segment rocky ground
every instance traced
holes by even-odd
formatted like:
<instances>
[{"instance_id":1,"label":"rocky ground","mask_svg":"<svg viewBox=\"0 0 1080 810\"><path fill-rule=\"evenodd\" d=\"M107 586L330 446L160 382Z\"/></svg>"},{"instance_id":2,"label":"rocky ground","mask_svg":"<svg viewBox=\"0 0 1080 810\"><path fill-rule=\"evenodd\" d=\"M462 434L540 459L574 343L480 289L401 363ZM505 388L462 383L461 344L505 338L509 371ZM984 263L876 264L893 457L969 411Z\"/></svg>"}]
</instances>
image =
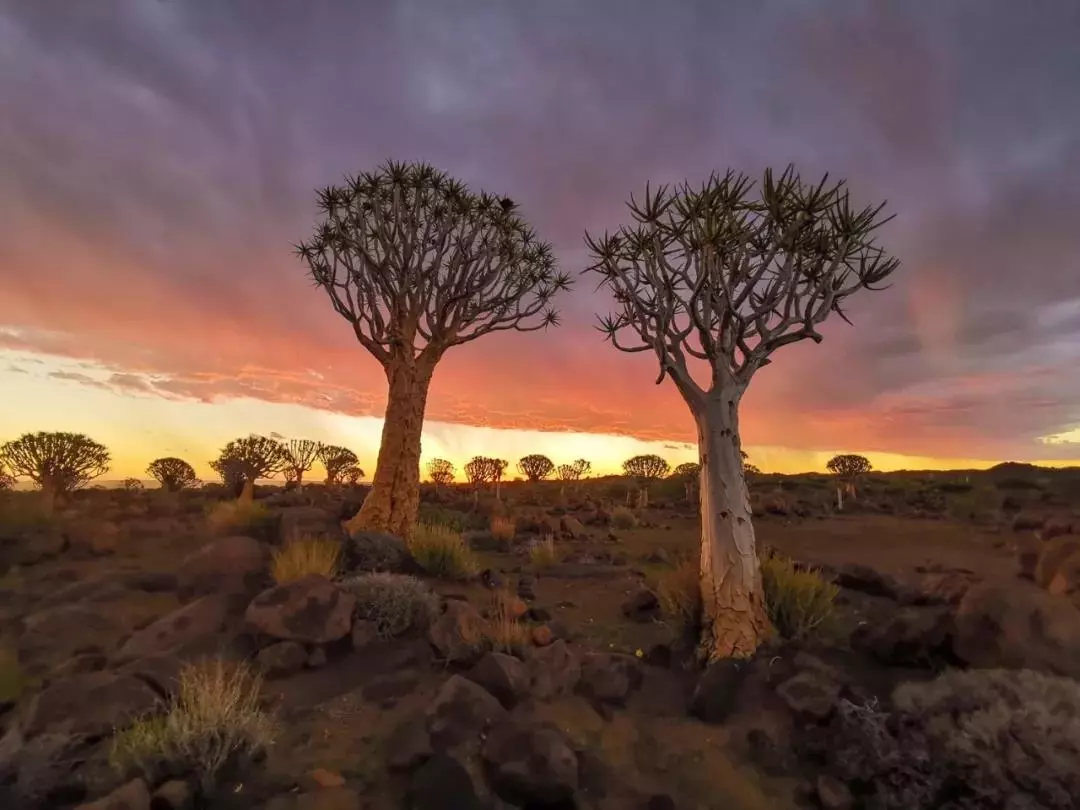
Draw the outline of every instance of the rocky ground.
<instances>
[{"instance_id":1,"label":"rocky ground","mask_svg":"<svg viewBox=\"0 0 1080 810\"><path fill-rule=\"evenodd\" d=\"M612 506L623 499L615 484L591 483L570 491L506 485L502 505L455 490L426 491L423 518L460 526L478 561L477 574L457 581L425 577L405 554L388 568L421 577L438 597L431 621L391 635L361 616L363 599L343 583L314 575L276 586L270 575L271 555L288 536L341 536L341 519L357 509L358 493L259 491L269 516L241 532L207 522L207 512L223 496L211 489L169 497L157 492L87 491L51 522L27 520L12 494L0 515L0 808L180 808L193 806L299 808L577 808L1003 807L935 774L931 755L912 772L850 754L868 747L852 734L894 711L879 740L905 741L902 717L935 711L940 702L893 697L898 683L928 684L943 671L1006 668L1080 678L1080 541L1072 535L1071 481L1014 486L880 476L844 514L834 514L829 482L764 480L753 487L760 541L839 585L836 616L809 639L772 641L755 660L698 668L656 592L695 547L696 516L675 490L636 515L637 527L613 526ZM274 720L273 744L249 761L229 763L213 786L200 784L191 773L115 768L113 735L174 701L185 662L212 659L249 662L264 675L258 707ZM1044 768L1048 782L1017 785L1020 776L967 759L964 766L1030 801L1009 806L1069 808L1079 794L1055 776L1061 745L1051 752L1026 746L1018 771ZM512 540L487 531L492 515L509 513L517 529ZM553 535L559 561L529 556L534 540ZM344 538L347 568L363 569L363 541ZM891 780L925 787L917 797L879 786ZM982 680L948 687L951 695L984 689ZM1014 689L1013 680L993 686L994 702ZM1040 695L1064 686L1039 682ZM936 745L928 731L917 744Z\"/></svg>"}]
</instances>

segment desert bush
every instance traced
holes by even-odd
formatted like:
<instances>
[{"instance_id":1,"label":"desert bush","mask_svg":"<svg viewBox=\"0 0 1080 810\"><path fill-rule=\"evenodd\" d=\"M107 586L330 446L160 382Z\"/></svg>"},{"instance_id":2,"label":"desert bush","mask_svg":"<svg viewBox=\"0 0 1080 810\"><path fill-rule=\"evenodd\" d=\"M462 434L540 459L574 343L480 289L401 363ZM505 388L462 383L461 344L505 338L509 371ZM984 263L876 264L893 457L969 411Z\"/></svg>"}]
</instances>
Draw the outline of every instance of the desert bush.
<instances>
[{"instance_id":1,"label":"desert bush","mask_svg":"<svg viewBox=\"0 0 1080 810\"><path fill-rule=\"evenodd\" d=\"M179 675L176 695L165 713L146 716L114 735L109 762L125 777L134 771L142 774L152 783L171 775L195 774L204 790L210 791L223 770L242 765L272 743L276 730L274 721L259 705L261 679L247 664L214 659L185 664Z\"/></svg>"},{"instance_id":2,"label":"desert bush","mask_svg":"<svg viewBox=\"0 0 1080 810\"><path fill-rule=\"evenodd\" d=\"M493 538L502 543L508 546L514 540L516 533L516 528L513 519L500 515L495 515L491 517L490 526L490 532Z\"/></svg>"},{"instance_id":3,"label":"desert bush","mask_svg":"<svg viewBox=\"0 0 1080 810\"><path fill-rule=\"evenodd\" d=\"M26 492L24 493L6 493L0 497L0 536L10 535L14 538L24 532L56 528L58 522L38 492Z\"/></svg>"},{"instance_id":4,"label":"desert bush","mask_svg":"<svg viewBox=\"0 0 1080 810\"><path fill-rule=\"evenodd\" d=\"M535 568L540 569L548 568L558 563L560 558L560 555L555 543L554 536L550 534L546 534L545 536L532 542L529 548L529 553L530 561Z\"/></svg>"},{"instance_id":5,"label":"desert bush","mask_svg":"<svg viewBox=\"0 0 1080 810\"><path fill-rule=\"evenodd\" d=\"M273 534L272 527L276 525L277 517L264 505L256 501L222 501L211 505L207 513L207 526L214 533L224 535L239 534L264 539L269 534Z\"/></svg>"},{"instance_id":6,"label":"desert bush","mask_svg":"<svg viewBox=\"0 0 1080 810\"><path fill-rule=\"evenodd\" d=\"M515 608L521 601L509 591L501 590L493 593L488 611L488 620L484 630L486 644L491 650L511 655L521 655L529 645L530 635L528 627L519 620Z\"/></svg>"},{"instance_id":7,"label":"desert bush","mask_svg":"<svg viewBox=\"0 0 1080 810\"><path fill-rule=\"evenodd\" d=\"M687 556L678 561L672 570L663 572L658 578L656 589L663 613L674 623L679 634L689 637L695 636L700 626L702 607L701 590L699 572L699 561L693 557Z\"/></svg>"},{"instance_id":8,"label":"desert bush","mask_svg":"<svg viewBox=\"0 0 1080 810\"><path fill-rule=\"evenodd\" d=\"M407 567L411 558L407 544L397 536L381 532L363 531L352 534L346 542L344 552L345 569L350 572L400 572Z\"/></svg>"},{"instance_id":9,"label":"desert bush","mask_svg":"<svg viewBox=\"0 0 1080 810\"><path fill-rule=\"evenodd\" d=\"M6 645L0 645L0 704L16 703L30 683L22 669L17 652Z\"/></svg>"},{"instance_id":10,"label":"desert bush","mask_svg":"<svg viewBox=\"0 0 1080 810\"><path fill-rule=\"evenodd\" d=\"M459 511L435 504L421 502L418 514L418 522L430 525L441 525L459 532L467 530L467 515Z\"/></svg>"},{"instance_id":11,"label":"desert bush","mask_svg":"<svg viewBox=\"0 0 1080 810\"><path fill-rule=\"evenodd\" d=\"M834 617L836 612L835 600L840 588L821 577L815 570L798 570L792 560L780 556L772 555L761 560L761 574L767 613L774 627L782 637L792 640L804 639L825 628Z\"/></svg>"},{"instance_id":12,"label":"desert bush","mask_svg":"<svg viewBox=\"0 0 1080 810\"><path fill-rule=\"evenodd\" d=\"M902 684L894 691L891 712L872 705L858 706L843 700L830 727L827 756L838 775L847 780L865 799L865 806L889 810L1026 808L1075 809L1075 797L1080 796L1080 771L1075 766L1080 753L1080 682L1030 671L971 670L947 672L932 681Z\"/></svg>"},{"instance_id":13,"label":"desert bush","mask_svg":"<svg viewBox=\"0 0 1080 810\"><path fill-rule=\"evenodd\" d=\"M473 574L477 569L476 561L461 533L443 526L421 524L416 526L409 540L408 547L414 558L424 571L433 576L445 579L463 579Z\"/></svg>"},{"instance_id":14,"label":"desert bush","mask_svg":"<svg viewBox=\"0 0 1080 810\"><path fill-rule=\"evenodd\" d=\"M625 530L635 528L638 524L638 520L635 514L629 508L622 506L617 506L612 510L611 517L611 525L616 528Z\"/></svg>"},{"instance_id":15,"label":"desert bush","mask_svg":"<svg viewBox=\"0 0 1080 810\"><path fill-rule=\"evenodd\" d=\"M341 545L339 541L325 537L300 536L289 540L272 554L271 571L274 581L280 584L297 580L312 574L319 574L331 580L337 574L341 555Z\"/></svg>"},{"instance_id":16,"label":"desert bush","mask_svg":"<svg viewBox=\"0 0 1080 810\"><path fill-rule=\"evenodd\" d=\"M423 582L412 576L383 573L371 573L343 580L341 585L356 596L356 618L373 622L381 637L388 638L399 636L413 629L425 629L437 615L439 604L437 595Z\"/></svg>"},{"instance_id":17,"label":"desert bush","mask_svg":"<svg viewBox=\"0 0 1080 810\"><path fill-rule=\"evenodd\" d=\"M1000 490L1027 491L1041 490L1043 487L1040 481L1031 478L1019 477L1009 477L1000 479L994 481L994 486Z\"/></svg>"}]
</instances>

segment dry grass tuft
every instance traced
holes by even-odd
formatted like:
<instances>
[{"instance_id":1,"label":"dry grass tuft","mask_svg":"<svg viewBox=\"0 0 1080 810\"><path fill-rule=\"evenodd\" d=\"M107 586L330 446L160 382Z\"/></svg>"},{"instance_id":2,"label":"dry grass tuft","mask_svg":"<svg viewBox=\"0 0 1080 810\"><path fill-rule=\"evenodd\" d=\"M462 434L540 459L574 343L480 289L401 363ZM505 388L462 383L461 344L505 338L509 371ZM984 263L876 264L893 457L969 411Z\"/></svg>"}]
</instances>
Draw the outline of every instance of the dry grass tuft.
<instances>
[{"instance_id":1,"label":"dry grass tuft","mask_svg":"<svg viewBox=\"0 0 1080 810\"><path fill-rule=\"evenodd\" d=\"M674 568L659 575L657 585L657 593L663 612L676 627L679 633L690 637L695 635L700 628L702 607L701 591L699 573L699 561L690 555L678 560Z\"/></svg>"},{"instance_id":2,"label":"dry grass tuft","mask_svg":"<svg viewBox=\"0 0 1080 810\"><path fill-rule=\"evenodd\" d=\"M259 705L261 678L245 663L211 659L185 665L180 674L177 693L166 713L143 718L114 735L109 763L125 777L135 770L152 782L171 774L192 774L197 776L203 789L209 791L223 769L243 764L273 743L276 727L274 720Z\"/></svg>"},{"instance_id":3,"label":"dry grass tuft","mask_svg":"<svg viewBox=\"0 0 1080 810\"><path fill-rule=\"evenodd\" d=\"M501 515L494 515L491 520L490 525L490 532L493 538L506 545L511 544L516 535L516 528L514 520L508 517Z\"/></svg>"},{"instance_id":4,"label":"dry grass tuft","mask_svg":"<svg viewBox=\"0 0 1080 810\"><path fill-rule=\"evenodd\" d=\"M439 605L438 596L424 583L412 576L384 573L370 573L342 581L341 585L357 597L356 616L360 619L374 622L379 635L384 638L393 638L414 629L426 629L438 612Z\"/></svg>"},{"instance_id":5,"label":"dry grass tuft","mask_svg":"<svg viewBox=\"0 0 1080 810\"><path fill-rule=\"evenodd\" d=\"M17 702L27 687L32 685L23 672L17 653L8 646L0 644L0 703Z\"/></svg>"},{"instance_id":6,"label":"dry grass tuft","mask_svg":"<svg viewBox=\"0 0 1080 810\"><path fill-rule=\"evenodd\" d=\"M331 580L337 574L341 556L341 543L331 538L303 536L288 541L273 553L271 565L271 572L275 581L279 584L295 581L312 574L319 574Z\"/></svg>"},{"instance_id":7,"label":"dry grass tuft","mask_svg":"<svg viewBox=\"0 0 1080 810\"><path fill-rule=\"evenodd\" d=\"M632 510L624 506L617 506L612 510L611 517L611 524L614 528L626 530L638 527L638 519Z\"/></svg>"},{"instance_id":8,"label":"dry grass tuft","mask_svg":"<svg viewBox=\"0 0 1080 810\"><path fill-rule=\"evenodd\" d=\"M504 589L493 593L488 612L489 618L485 629L487 646L494 651L514 655L521 655L530 643L530 629L518 619L516 607L521 602L515 595Z\"/></svg>"},{"instance_id":9,"label":"dry grass tuft","mask_svg":"<svg viewBox=\"0 0 1080 810\"><path fill-rule=\"evenodd\" d=\"M451 580L464 579L476 573L478 566L475 558L460 532L443 526L418 523L408 541L409 550L418 564L431 576Z\"/></svg>"},{"instance_id":10,"label":"dry grass tuft","mask_svg":"<svg viewBox=\"0 0 1080 810\"><path fill-rule=\"evenodd\" d=\"M206 517L208 528L215 533L224 535L231 534L257 535L263 527L273 519L269 509L261 503L254 501L233 500L216 503L210 509Z\"/></svg>"},{"instance_id":11,"label":"dry grass tuft","mask_svg":"<svg viewBox=\"0 0 1080 810\"><path fill-rule=\"evenodd\" d=\"M772 554L761 561L761 573L767 613L774 627L785 639L796 640L804 639L826 628L836 615L835 600L839 592L839 587L821 577L815 570L797 570L792 560Z\"/></svg>"},{"instance_id":12,"label":"dry grass tuft","mask_svg":"<svg viewBox=\"0 0 1080 810\"><path fill-rule=\"evenodd\" d=\"M547 533L543 538L535 541L529 546L529 555L532 565L537 569L544 569L552 567L560 561L561 555L556 546L554 536Z\"/></svg>"}]
</instances>

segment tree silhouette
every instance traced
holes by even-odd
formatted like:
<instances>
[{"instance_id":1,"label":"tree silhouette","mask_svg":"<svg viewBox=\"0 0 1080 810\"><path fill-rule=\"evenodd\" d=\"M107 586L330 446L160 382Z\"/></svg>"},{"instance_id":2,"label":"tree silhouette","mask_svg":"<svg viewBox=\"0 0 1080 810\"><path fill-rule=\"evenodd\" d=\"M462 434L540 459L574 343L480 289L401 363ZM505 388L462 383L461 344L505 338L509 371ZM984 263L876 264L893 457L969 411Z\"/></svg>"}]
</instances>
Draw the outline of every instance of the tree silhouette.
<instances>
[{"instance_id":1,"label":"tree silhouette","mask_svg":"<svg viewBox=\"0 0 1080 810\"><path fill-rule=\"evenodd\" d=\"M657 384L669 375L695 417L702 470L701 481L702 547L700 572L703 607L703 628L700 651L708 659L751 656L768 631L750 504L740 453L739 403L756 370L769 363L776 349L803 340L822 341L817 328L832 312L846 318L841 307L850 294L882 283L899 265L873 242L883 206L853 209L844 183L804 183L790 165L778 178L768 169L755 196L755 184L741 173L714 174L700 186L646 188L644 200L629 200L633 225L599 238L585 235L594 262L584 272L598 274L613 294L617 312L601 319L600 328L619 351L656 353L660 366ZM706 381L695 379L688 358L699 361Z\"/></svg>"},{"instance_id":2,"label":"tree silhouette","mask_svg":"<svg viewBox=\"0 0 1080 810\"><path fill-rule=\"evenodd\" d=\"M210 462L210 467L220 474L227 487L235 484L238 476L243 482L239 499L246 501L253 500L255 483L257 479L271 478L289 467L287 452L282 444L274 439L257 435L253 435L230 441L222 450L218 458Z\"/></svg>"},{"instance_id":3,"label":"tree silhouette","mask_svg":"<svg viewBox=\"0 0 1080 810\"><path fill-rule=\"evenodd\" d=\"M346 179L346 184L319 191L320 220L310 240L296 247L316 283L325 291L335 311L349 322L359 343L385 368L390 391L372 489L348 529L376 529L403 536L410 535L418 513L421 435L429 386L436 365L448 349L501 330L532 331L559 323L552 302L556 293L569 287L569 276L556 270L552 251L517 214L514 201L485 193L471 193L466 186L427 164L388 162L377 170Z\"/></svg>"},{"instance_id":4,"label":"tree silhouette","mask_svg":"<svg viewBox=\"0 0 1080 810\"><path fill-rule=\"evenodd\" d=\"M291 439L283 447L286 459L284 471L292 474L292 479L298 489L303 489L303 478L305 473L312 469L322 450L322 443L306 439Z\"/></svg>"},{"instance_id":5,"label":"tree silhouette","mask_svg":"<svg viewBox=\"0 0 1080 810\"><path fill-rule=\"evenodd\" d=\"M365 477L365 473L358 463L350 463L343 468L342 473L343 480L351 486L355 486Z\"/></svg>"},{"instance_id":6,"label":"tree silhouette","mask_svg":"<svg viewBox=\"0 0 1080 810\"><path fill-rule=\"evenodd\" d=\"M0 463L14 478L27 477L41 488L43 507L51 513L57 499L66 498L70 493L108 471L111 458L108 449L84 435L67 432L38 432L25 434L0 446Z\"/></svg>"},{"instance_id":7,"label":"tree silhouette","mask_svg":"<svg viewBox=\"0 0 1080 810\"><path fill-rule=\"evenodd\" d=\"M187 462L177 457L162 457L151 462L146 471L151 477L159 483L162 489L168 492L177 492L195 485L198 481L194 468Z\"/></svg>"},{"instance_id":8,"label":"tree silhouette","mask_svg":"<svg viewBox=\"0 0 1080 810\"><path fill-rule=\"evenodd\" d=\"M637 481L639 487L638 506L644 509L648 504L648 484L653 481L665 476L669 470L669 462L654 454L644 454L635 456L623 462L624 473Z\"/></svg>"},{"instance_id":9,"label":"tree silhouette","mask_svg":"<svg viewBox=\"0 0 1080 810\"><path fill-rule=\"evenodd\" d=\"M857 497L856 484L859 478L871 471L872 467L870 461L861 455L851 454L840 454L829 460L826 465L826 469L837 477L841 483L837 490L837 499L838 509L843 509L843 494L845 490L853 500Z\"/></svg>"},{"instance_id":10,"label":"tree silhouette","mask_svg":"<svg viewBox=\"0 0 1080 810\"><path fill-rule=\"evenodd\" d=\"M551 475L555 468L554 463L546 456L539 454L531 454L520 459L517 465L518 470L525 476L528 481L533 482L542 480Z\"/></svg>"},{"instance_id":11,"label":"tree silhouette","mask_svg":"<svg viewBox=\"0 0 1080 810\"><path fill-rule=\"evenodd\" d=\"M15 482L15 477L9 473L0 465L0 492L11 490L14 486Z\"/></svg>"},{"instance_id":12,"label":"tree silhouette","mask_svg":"<svg viewBox=\"0 0 1080 810\"><path fill-rule=\"evenodd\" d=\"M346 448L334 445L323 445L319 451L318 458L326 470L325 486L331 488L342 483L344 471L354 465L358 465L358 458L352 451Z\"/></svg>"},{"instance_id":13,"label":"tree silhouette","mask_svg":"<svg viewBox=\"0 0 1080 810\"><path fill-rule=\"evenodd\" d=\"M696 495L700 479L701 468L700 463L694 462L686 462L677 466L672 473L672 477L682 480L684 486L685 498L688 502L692 501Z\"/></svg>"},{"instance_id":14,"label":"tree silhouette","mask_svg":"<svg viewBox=\"0 0 1080 810\"><path fill-rule=\"evenodd\" d=\"M436 458L428 462L427 468L429 479L438 486L442 486L447 485L453 482L456 474L456 468L452 463L444 459Z\"/></svg>"}]
</instances>

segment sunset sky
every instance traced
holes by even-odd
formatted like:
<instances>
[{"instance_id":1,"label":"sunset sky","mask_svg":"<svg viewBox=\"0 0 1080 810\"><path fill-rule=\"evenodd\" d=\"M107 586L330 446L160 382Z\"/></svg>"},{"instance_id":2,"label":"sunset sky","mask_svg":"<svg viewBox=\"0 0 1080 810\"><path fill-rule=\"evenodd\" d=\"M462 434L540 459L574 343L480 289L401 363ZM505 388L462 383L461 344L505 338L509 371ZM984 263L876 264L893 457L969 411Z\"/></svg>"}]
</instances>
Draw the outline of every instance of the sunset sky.
<instances>
[{"instance_id":1,"label":"sunset sky","mask_svg":"<svg viewBox=\"0 0 1080 810\"><path fill-rule=\"evenodd\" d=\"M207 462L227 440L253 432L330 441L354 448L371 475L387 382L291 251L316 221L314 190L390 159L428 161L478 189L509 195L574 275L587 263L582 236L627 222L625 200L650 182L702 180L713 170L797 166L804 175L846 176L857 203L888 201L896 217L880 238L903 263L888 291L857 294L847 310L855 326L829 321L823 343L787 346L755 377L742 408L743 444L760 468L781 472L820 469L834 452L865 453L879 469L987 466L1002 460L1080 464L1080 4L1074 0L956 0L946 3L880 0L780 0L752 3L610 0L304 0L0 0L0 441L34 429L83 431L113 450L112 479L139 475L157 455L180 455L211 479ZM674 464L696 457L692 421L669 381L657 387L655 357L617 353L592 326L611 304L587 277L560 300L564 324L546 333L495 335L451 350L435 374L424 434L423 459L544 453L560 464L584 456L603 474L638 452L657 452Z\"/></svg>"}]
</instances>

